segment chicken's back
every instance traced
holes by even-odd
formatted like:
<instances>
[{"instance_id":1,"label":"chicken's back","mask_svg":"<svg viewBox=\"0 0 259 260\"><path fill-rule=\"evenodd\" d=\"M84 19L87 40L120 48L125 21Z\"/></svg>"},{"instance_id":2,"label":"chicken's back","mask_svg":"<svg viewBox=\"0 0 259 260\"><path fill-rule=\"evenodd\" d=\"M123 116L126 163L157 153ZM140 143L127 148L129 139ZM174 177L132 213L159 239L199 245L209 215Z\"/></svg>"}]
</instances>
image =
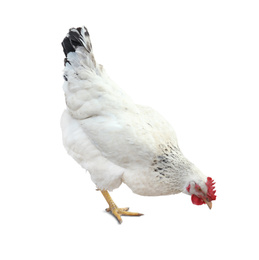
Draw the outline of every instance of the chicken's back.
<instances>
[{"instance_id":1,"label":"chicken's back","mask_svg":"<svg viewBox=\"0 0 259 260\"><path fill-rule=\"evenodd\" d=\"M134 164L134 160L130 157L131 153L135 159L138 158L134 155L139 155L138 160L145 162L151 156L149 147L153 142L147 134L146 124L143 120L143 115L141 110L122 89L119 88L107 75L102 66L96 63L92 50L92 46L87 29L84 27L76 29L72 27L62 44L66 56L64 74L65 81L63 87L65 93L67 108L71 116L78 121L83 130L103 155L112 160L119 165L125 167L129 167Z\"/></svg>"}]
</instances>

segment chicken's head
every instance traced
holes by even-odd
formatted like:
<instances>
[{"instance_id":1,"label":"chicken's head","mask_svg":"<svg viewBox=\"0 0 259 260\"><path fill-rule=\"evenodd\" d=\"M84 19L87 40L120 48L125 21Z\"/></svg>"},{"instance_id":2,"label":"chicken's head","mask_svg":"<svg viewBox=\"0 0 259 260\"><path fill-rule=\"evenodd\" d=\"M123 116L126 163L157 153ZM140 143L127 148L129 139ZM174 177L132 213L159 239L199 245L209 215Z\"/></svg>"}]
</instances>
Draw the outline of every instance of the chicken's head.
<instances>
[{"instance_id":1,"label":"chicken's head","mask_svg":"<svg viewBox=\"0 0 259 260\"><path fill-rule=\"evenodd\" d=\"M186 190L191 196L192 203L196 205L201 205L206 203L211 210L212 206L212 200L216 200L216 194L215 196L216 191L215 188L215 184L214 180L210 177L207 177L207 181L202 183L196 183L195 181L191 181L187 187L186 186Z\"/></svg>"}]
</instances>

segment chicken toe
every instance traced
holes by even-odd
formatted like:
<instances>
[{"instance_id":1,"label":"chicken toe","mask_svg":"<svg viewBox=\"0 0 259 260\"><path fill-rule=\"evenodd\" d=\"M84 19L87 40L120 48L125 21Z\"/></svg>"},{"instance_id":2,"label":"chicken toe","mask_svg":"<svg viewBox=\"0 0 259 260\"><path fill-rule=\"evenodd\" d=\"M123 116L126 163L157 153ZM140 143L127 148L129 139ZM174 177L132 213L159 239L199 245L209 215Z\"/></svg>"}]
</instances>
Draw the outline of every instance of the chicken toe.
<instances>
[{"instance_id":1,"label":"chicken toe","mask_svg":"<svg viewBox=\"0 0 259 260\"><path fill-rule=\"evenodd\" d=\"M129 209L128 207L124 208L118 208L116 204L115 204L107 190L101 190L101 192L109 205L109 208L106 209L107 212L111 212L113 214L120 224L122 223L122 219L121 216L140 216L144 214L134 212L130 212L128 211Z\"/></svg>"}]
</instances>

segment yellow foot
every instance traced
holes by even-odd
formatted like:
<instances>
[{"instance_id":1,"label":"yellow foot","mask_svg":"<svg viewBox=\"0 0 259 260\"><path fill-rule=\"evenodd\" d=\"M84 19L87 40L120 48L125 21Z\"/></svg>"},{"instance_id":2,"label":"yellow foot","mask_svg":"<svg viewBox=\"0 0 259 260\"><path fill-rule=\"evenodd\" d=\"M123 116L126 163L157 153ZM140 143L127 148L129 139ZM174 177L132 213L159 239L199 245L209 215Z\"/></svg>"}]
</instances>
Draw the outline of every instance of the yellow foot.
<instances>
[{"instance_id":1,"label":"yellow foot","mask_svg":"<svg viewBox=\"0 0 259 260\"><path fill-rule=\"evenodd\" d=\"M128 208L118 208L115 203L114 203L107 190L101 190L101 192L109 205L109 208L106 209L107 212L111 212L117 219L119 223L122 223L121 215L128 216L140 216L144 214L132 212L127 211L130 209Z\"/></svg>"},{"instance_id":2,"label":"yellow foot","mask_svg":"<svg viewBox=\"0 0 259 260\"><path fill-rule=\"evenodd\" d=\"M120 208L116 207L112 209L108 208L106 210L107 212L111 212L117 219L119 223L122 223L121 215L126 216L140 216L144 214L134 212L130 212L127 210L129 210L128 206L127 208Z\"/></svg>"}]
</instances>

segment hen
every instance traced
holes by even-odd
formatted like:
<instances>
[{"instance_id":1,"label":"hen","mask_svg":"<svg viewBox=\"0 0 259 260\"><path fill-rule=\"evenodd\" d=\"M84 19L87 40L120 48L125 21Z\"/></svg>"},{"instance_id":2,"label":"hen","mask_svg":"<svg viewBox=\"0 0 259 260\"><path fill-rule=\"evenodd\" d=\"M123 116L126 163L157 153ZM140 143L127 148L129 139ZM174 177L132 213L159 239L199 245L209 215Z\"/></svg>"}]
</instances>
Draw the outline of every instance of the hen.
<instances>
[{"instance_id":1,"label":"hen","mask_svg":"<svg viewBox=\"0 0 259 260\"><path fill-rule=\"evenodd\" d=\"M182 192L191 196L192 204L201 205L205 203L211 208L212 200L216 200L214 181L202 174L196 166L185 158L179 148L174 130L164 118L151 108L137 105L108 77L102 65L95 62L88 30L84 27L79 28L72 28L62 42L63 49L65 54L64 83L63 87L65 94L67 108L62 115L61 124L64 145L70 155L85 169L90 173L92 180L103 195L109 205L107 211L111 211L120 223L122 222L121 215L139 216L143 214L131 212L126 208L118 208L111 198L108 192L119 187L123 181L135 194L150 196L176 194Z\"/></svg>"}]
</instances>

